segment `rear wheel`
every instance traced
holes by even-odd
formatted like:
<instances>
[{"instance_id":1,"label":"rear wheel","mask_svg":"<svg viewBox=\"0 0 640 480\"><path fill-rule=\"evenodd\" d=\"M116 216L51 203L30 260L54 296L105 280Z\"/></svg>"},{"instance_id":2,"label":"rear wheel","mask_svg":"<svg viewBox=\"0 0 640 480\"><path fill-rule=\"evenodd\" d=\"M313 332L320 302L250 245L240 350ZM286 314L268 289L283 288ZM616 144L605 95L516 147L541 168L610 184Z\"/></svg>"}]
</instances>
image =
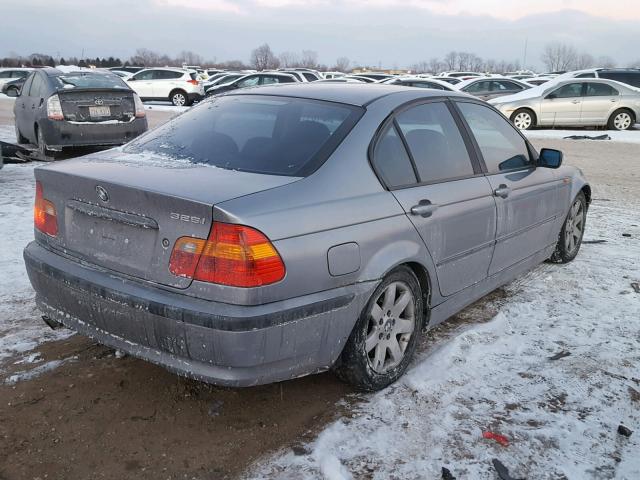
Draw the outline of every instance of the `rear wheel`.
<instances>
[{"instance_id":1,"label":"rear wheel","mask_svg":"<svg viewBox=\"0 0 640 480\"><path fill-rule=\"evenodd\" d=\"M528 130L536 126L536 119L535 115L531 110L527 109L519 109L514 112L511 117L512 122L518 129L523 130Z\"/></svg>"},{"instance_id":2,"label":"rear wheel","mask_svg":"<svg viewBox=\"0 0 640 480\"><path fill-rule=\"evenodd\" d=\"M407 267L398 267L386 276L371 297L354 328L334 369L338 377L360 389L370 391L380 390L394 382L404 373L414 354L422 322L424 309L420 285L414 273Z\"/></svg>"},{"instance_id":3,"label":"rear wheel","mask_svg":"<svg viewBox=\"0 0 640 480\"><path fill-rule=\"evenodd\" d=\"M611 116L608 122L608 128L618 130L628 130L633 126L634 122L633 114L629 111L625 109L621 109L614 112Z\"/></svg>"},{"instance_id":4,"label":"rear wheel","mask_svg":"<svg viewBox=\"0 0 640 480\"><path fill-rule=\"evenodd\" d=\"M174 106L188 106L190 103L188 96L184 91L180 90L176 90L172 92L171 91L170 100Z\"/></svg>"},{"instance_id":5,"label":"rear wheel","mask_svg":"<svg viewBox=\"0 0 640 480\"><path fill-rule=\"evenodd\" d=\"M16 142L19 144L24 144L28 143L28 141L21 133L17 124L16 122L14 125L15 126L15 130Z\"/></svg>"},{"instance_id":6,"label":"rear wheel","mask_svg":"<svg viewBox=\"0 0 640 480\"><path fill-rule=\"evenodd\" d=\"M562 228L560 234L556 248L551 258L551 261L562 263L567 263L573 260L578 254L583 238L586 221L587 205L584 193L580 192L576 197L568 213Z\"/></svg>"}]
</instances>

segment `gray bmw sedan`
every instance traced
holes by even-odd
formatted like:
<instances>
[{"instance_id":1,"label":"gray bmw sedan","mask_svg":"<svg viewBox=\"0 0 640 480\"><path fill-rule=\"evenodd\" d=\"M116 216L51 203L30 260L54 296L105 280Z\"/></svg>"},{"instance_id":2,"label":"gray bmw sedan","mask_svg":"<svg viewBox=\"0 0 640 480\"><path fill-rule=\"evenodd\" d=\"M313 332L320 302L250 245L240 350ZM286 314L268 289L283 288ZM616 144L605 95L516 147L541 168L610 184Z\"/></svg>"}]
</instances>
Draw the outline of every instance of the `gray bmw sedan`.
<instances>
[{"instance_id":1,"label":"gray bmw sedan","mask_svg":"<svg viewBox=\"0 0 640 480\"><path fill-rule=\"evenodd\" d=\"M484 295L544 261L568 262L578 255L592 191L578 169L562 165L562 152L544 149L539 154L506 118L488 104L461 93L383 85L346 84L290 85L241 90L206 101L160 127L119 148L36 169L35 239L23 254L39 307L50 325L64 325L109 346L163 366L179 374L220 385L247 386L284 380L332 368L341 378L367 391L383 388L398 379L408 367L421 334Z\"/></svg>"}]
</instances>

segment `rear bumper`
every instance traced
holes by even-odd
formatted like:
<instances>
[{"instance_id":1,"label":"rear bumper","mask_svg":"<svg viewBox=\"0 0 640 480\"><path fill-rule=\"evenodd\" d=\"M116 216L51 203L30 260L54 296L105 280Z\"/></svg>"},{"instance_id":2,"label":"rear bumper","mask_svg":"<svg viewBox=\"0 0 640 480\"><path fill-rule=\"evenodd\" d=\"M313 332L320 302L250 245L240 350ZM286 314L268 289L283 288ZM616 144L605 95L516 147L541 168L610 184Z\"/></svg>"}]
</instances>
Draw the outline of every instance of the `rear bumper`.
<instances>
[{"instance_id":1,"label":"rear bumper","mask_svg":"<svg viewBox=\"0 0 640 480\"><path fill-rule=\"evenodd\" d=\"M68 147L93 146L108 146L121 145L137 137L148 129L147 118L136 118L129 122L107 123L74 123L67 121L42 120L39 125L42 130L47 145L54 149Z\"/></svg>"},{"instance_id":2,"label":"rear bumper","mask_svg":"<svg viewBox=\"0 0 640 480\"><path fill-rule=\"evenodd\" d=\"M229 386L249 386L290 379L329 368L339 355L376 282L363 283L297 298L258 306L240 306L207 301L116 276L109 272L78 263L32 242L23 253L28 274L36 293L36 302L44 314L72 329L101 343L163 366L177 374L214 384Z\"/></svg>"}]
</instances>

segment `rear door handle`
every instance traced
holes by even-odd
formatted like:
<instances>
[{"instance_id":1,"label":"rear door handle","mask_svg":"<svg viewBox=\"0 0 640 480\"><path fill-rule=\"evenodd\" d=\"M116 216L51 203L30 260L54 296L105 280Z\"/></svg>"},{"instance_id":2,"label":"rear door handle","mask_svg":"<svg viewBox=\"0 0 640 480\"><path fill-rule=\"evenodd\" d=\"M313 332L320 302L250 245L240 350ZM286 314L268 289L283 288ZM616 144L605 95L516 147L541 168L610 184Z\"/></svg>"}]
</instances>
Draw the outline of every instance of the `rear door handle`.
<instances>
[{"instance_id":1,"label":"rear door handle","mask_svg":"<svg viewBox=\"0 0 640 480\"><path fill-rule=\"evenodd\" d=\"M573 104L577 104L581 102L580 100L573 100L572 102Z\"/></svg>"},{"instance_id":2,"label":"rear door handle","mask_svg":"<svg viewBox=\"0 0 640 480\"><path fill-rule=\"evenodd\" d=\"M494 195L503 199L508 197L511 191L511 190L507 185L503 184L502 183L499 187L494 190Z\"/></svg>"},{"instance_id":3,"label":"rear door handle","mask_svg":"<svg viewBox=\"0 0 640 480\"><path fill-rule=\"evenodd\" d=\"M424 218L430 217L433 213L439 207L436 205L431 203L429 200L423 199L416 205L412 207L410 211L412 215L420 216Z\"/></svg>"}]
</instances>

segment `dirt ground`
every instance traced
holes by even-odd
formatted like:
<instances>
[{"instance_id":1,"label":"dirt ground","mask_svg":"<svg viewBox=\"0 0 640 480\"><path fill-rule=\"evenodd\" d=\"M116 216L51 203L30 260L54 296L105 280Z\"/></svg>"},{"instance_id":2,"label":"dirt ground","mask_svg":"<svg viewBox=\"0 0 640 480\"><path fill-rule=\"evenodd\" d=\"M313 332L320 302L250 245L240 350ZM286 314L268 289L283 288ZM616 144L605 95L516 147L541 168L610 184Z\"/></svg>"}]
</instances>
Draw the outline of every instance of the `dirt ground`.
<instances>
[{"instance_id":1,"label":"dirt ground","mask_svg":"<svg viewBox=\"0 0 640 480\"><path fill-rule=\"evenodd\" d=\"M282 448L300 449L299 444L362 397L328 373L273 385L243 389L218 388L178 377L156 366L130 357L118 358L113 351L80 336L45 344L34 351L45 361L62 360L62 366L32 379L15 383L0 383L0 480L31 479L224 479L241 477L246 467L261 456ZM638 202L640 185L640 144L533 139L534 145L563 149L565 162L580 167L594 184L594 198L603 201L615 198ZM468 308L451 321L437 329L422 344L423 350L465 324L489 320L496 313L485 307L488 297ZM148 111L151 125L167 120L170 113ZM5 364L6 378L25 367ZM504 292L499 290L488 296L495 302ZM0 110L0 123L5 124L10 116Z\"/></svg>"}]
</instances>

